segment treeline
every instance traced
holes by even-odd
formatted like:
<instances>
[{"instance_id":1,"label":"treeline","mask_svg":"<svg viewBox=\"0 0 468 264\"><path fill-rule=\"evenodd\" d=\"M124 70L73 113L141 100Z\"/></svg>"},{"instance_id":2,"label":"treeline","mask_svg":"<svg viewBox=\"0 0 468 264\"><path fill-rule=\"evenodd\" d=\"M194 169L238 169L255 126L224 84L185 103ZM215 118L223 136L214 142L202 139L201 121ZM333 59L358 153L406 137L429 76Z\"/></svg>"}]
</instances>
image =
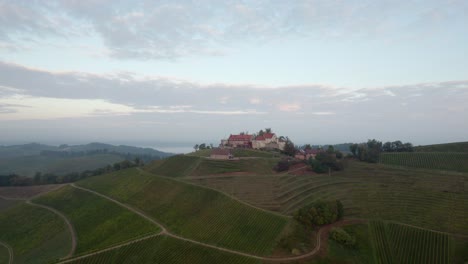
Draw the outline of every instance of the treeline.
<instances>
[{"instance_id":1,"label":"treeline","mask_svg":"<svg viewBox=\"0 0 468 264\"><path fill-rule=\"evenodd\" d=\"M322 151L318 153L315 158L309 158L308 163L314 172L318 173L322 173L327 172L331 170L335 171L339 171L344 169L346 161L343 158L343 154L339 151L334 149L334 147L330 145L326 151Z\"/></svg>"},{"instance_id":2,"label":"treeline","mask_svg":"<svg viewBox=\"0 0 468 264\"><path fill-rule=\"evenodd\" d=\"M42 156L52 157L65 158L77 157L90 156L102 154L107 154L119 156L127 160L133 160L137 158L147 163L153 160L158 160L162 158L161 156L148 154L139 154L125 153L113 151L109 151L108 149L95 149L97 150L79 151L67 151L45 150L41 151L40 154Z\"/></svg>"},{"instance_id":3,"label":"treeline","mask_svg":"<svg viewBox=\"0 0 468 264\"><path fill-rule=\"evenodd\" d=\"M141 160L137 158L132 161L126 160L109 165L105 167L100 168L93 170L88 170L78 173L79 172L70 173L63 175L58 175L51 173L45 173L37 172L34 177L28 177L15 174L4 175L0 175L0 186L28 186L35 185L56 184L60 184L74 182L82 179L128 168L141 166L145 163Z\"/></svg>"},{"instance_id":4,"label":"treeline","mask_svg":"<svg viewBox=\"0 0 468 264\"><path fill-rule=\"evenodd\" d=\"M402 143L401 141L387 142L383 143L374 139L370 140L370 138L367 143L355 144L351 144L349 148L353 156L361 161L364 161L372 163L377 163L380 158L380 154L383 152L413 152L414 150L412 143Z\"/></svg>"}]
</instances>

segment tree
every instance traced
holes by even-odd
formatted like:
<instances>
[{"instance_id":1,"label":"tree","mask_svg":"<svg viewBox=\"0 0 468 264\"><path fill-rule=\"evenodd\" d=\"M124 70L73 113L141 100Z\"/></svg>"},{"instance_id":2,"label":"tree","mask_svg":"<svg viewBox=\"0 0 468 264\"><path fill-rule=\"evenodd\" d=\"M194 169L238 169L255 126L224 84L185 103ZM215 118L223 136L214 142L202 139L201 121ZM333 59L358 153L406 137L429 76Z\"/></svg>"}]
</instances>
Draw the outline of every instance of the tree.
<instances>
[{"instance_id":1,"label":"tree","mask_svg":"<svg viewBox=\"0 0 468 264\"><path fill-rule=\"evenodd\" d=\"M284 159L280 160L277 164L274 169L278 172L286 171L289 170L290 165L288 160L287 159Z\"/></svg>"},{"instance_id":2,"label":"tree","mask_svg":"<svg viewBox=\"0 0 468 264\"><path fill-rule=\"evenodd\" d=\"M308 228L312 228L315 226L319 226L335 222L339 219L339 215L338 208L341 203L338 199L337 201L318 201L310 205L308 205L298 210L294 215L294 219Z\"/></svg>"},{"instance_id":3,"label":"tree","mask_svg":"<svg viewBox=\"0 0 468 264\"><path fill-rule=\"evenodd\" d=\"M350 150L352 154L356 157L357 157L358 145L359 144L351 144L349 147Z\"/></svg>"},{"instance_id":4,"label":"tree","mask_svg":"<svg viewBox=\"0 0 468 264\"><path fill-rule=\"evenodd\" d=\"M270 128L265 128L265 133L272 133L272 129Z\"/></svg>"},{"instance_id":5,"label":"tree","mask_svg":"<svg viewBox=\"0 0 468 264\"><path fill-rule=\"evenodd\" d=\"M285 154L290 156L294 156L296 152L296 149L294 143L287 138L287 140L285 144L284 151Z\"/></svg>"},{"instance_id":6,"label":"tree","mask_svg":"<svg viewBox=\"0 0 468 264\"><path fill-rule=\"evenodd\" d=\"M199 147L199 146L197 143L194 147L194 150L197 151L198 151Z\"/></svg>"},{"instance_id":7,"label":"tree","mask_svg":"<svg viewBox=\"0 0 468 264\"><path fill-rule=\"evenodd\" d=\"M334 147L331 145L329 145L327 151L327 153L331 153L330 154L335 152Z\"/></svg>"},{"instance_id":8,"label":"tree","mask_svg":"<svg viewBox=\"0 0 468 264\"><path fill-rule=\"evenodd\" d=\"M199 149L202 150L206 149L206 145L207 144L203 143L199 145Z\"/></svg>"},{"instance_id":9,"label":"tree","mask_svg":"<svg viewBox=\"0 0 468 264\"><path fill-rule=\"evenodd\" d=\"M306 150L312 150L312 146L309 144L305 144L307 145L304 145L303 149Z\"/></svg>"}]
</instances>

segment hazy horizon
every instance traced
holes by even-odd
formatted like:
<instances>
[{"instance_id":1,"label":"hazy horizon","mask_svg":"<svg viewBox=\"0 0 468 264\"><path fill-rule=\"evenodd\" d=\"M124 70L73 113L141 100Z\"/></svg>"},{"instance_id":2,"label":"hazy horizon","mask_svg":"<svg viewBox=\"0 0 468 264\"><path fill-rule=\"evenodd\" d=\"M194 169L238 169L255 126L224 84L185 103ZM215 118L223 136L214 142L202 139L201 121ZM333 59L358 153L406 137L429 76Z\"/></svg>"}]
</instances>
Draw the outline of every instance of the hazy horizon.
<instances>
[{"instance_id":1,"label":"hazy horizon","mask_svg":"<svg viewBox=\"0 0 468 264\"><path fill-rule=\"evenodd\" d=\"M252 133L265 128L272 128L277 134L287 136L296 144L334 144L350 142L363 142L373 138L383 141L400 140L418 145L467 141L468 61L466 50L468 43L468 1L385 1L371 2L353 1L337 2L304 0L284 3L276 1L237 2L202 1L198 3L187 1L103 1L0 1L0 144L37 142L50 144L98 142L144 146L156 146L165 142L172 147L205 142L217 144L221 138L243 131Z\"/></svg>"}]
</instances>

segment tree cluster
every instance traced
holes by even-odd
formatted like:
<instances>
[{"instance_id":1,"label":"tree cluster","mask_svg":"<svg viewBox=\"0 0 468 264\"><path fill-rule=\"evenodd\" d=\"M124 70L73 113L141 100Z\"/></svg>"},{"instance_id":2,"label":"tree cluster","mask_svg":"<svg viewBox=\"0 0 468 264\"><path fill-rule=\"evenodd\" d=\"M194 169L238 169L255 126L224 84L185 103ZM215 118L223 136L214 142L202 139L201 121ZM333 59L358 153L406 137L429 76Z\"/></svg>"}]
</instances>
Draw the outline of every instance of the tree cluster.
<instances>
[{"instance_id":1,"label":"tree cluster","mask_svg":"<svg viewBox=\"0 0 468 264\"><path fill-rule=\"evenodd\" d=\"M310 205L308 205L298 210L294 215L294 219L305 226L311 228L315 226L319 226L332 223L337 221L343 218L344 214L343 204L338 200L334 201L318 201Z\"/></svg>"},{"instance_id":2,"label":"tree cluster","mask_svg":"<svg viewBox=\"0 0 468 264\"><path fill-rule=\"evenodd\" d=\"M212 149L214 148L213 144L206 145L208 144L204 143L200 143L202 144L197 144L193 147L195 151L207 149Z\"/></svg>"},{"instance_id":3,"label":"tree cluster","mask_svg":"<svg viewBox=\"0 0 468 264\"><path fill-rule=\"evenodd\" d=\"M383 144L382 149L383 152L413 152L414 150L412 143L406 142L408 143L402 143L401 141L397 140L398 141L391 142L387 142Z\"/></svg>"},{"instance_id":4,"label":"tree cluster","mask_svg":"<svg viewBox=\"0 0 468 264\"><path fill-rule=\"evenodd\" d=\"M372 163L376 163L378 162L380 157L380 153L382 152L382 142L373 139L367 141L369 142L360 144L354 144L350 145L350 151L352 152L353 156L357 158L361 161L364 161Z\"/></svg>"},{"instance_id":5,"label":"tree cluster","mask_svg":"<svg viewBox=\"0 0 468 264\"><path fill-rule=\"evenodd\" d=\"M343 245L348 247L352 247L355 246L356 242L356 239L343 229L341 228L332 228L330 232L330 238Z\"/></svg>"},{"instance_id":6,"label":"tree cluster","mask_svg":"<svg viewBox=\"0 0 468 264\"><path fill-rule=\"evenodd\" d=\"M330 170L339 171L344 169L343 156L340 151L335 151L333 147L330 145L327 151L320 152L316 155L315 159L311 158L308 161L308 163L311 167L314 172L318 173L322 173L326 172Z\"/></svg>"},{"instance_id":7,"label":"tree cluster","mask_svg":"<svg viewBox=\"0 0 468 264\"><path fill-rule=\"evenodd\" d=\"M58 175L51 173L44 173L38 172L32 177L28 177L15 174L4 175L0 175L0 186L29 186L34 185L55 184L59 184L73 182L89 177L95 176L111 172L133 167L142 166L143 162L138 158L133 161L126 160L119 162L115 163L111 165L93 170L87 170L79 173L77 172L70 173L63 175Z\"/></svg>"}]
</instances>

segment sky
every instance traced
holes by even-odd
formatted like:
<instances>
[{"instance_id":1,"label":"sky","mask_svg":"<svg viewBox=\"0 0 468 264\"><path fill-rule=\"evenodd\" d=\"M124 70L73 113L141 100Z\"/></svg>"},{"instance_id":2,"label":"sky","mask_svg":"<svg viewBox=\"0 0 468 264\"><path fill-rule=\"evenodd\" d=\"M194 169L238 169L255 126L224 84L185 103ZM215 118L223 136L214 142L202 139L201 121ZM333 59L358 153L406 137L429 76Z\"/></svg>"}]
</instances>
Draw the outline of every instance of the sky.
<instances>
[{"instance_id":1,"label":"sky","mask_svg":"<svg viewBox=\"0 0 468 264\"><path fill-rule=\"evenodd\" d=\"M272 128L277 134L287 136L297 144L330 144L348 142L361 142L374 138L384 141L410 141L417 145L468 140L468 3L464 0L389 0L373 1L359 0L233 1L202 0L196 1L147 1L73 0L66 1L0 0L0 144L40 142L49 144L99 142L148 146L187 145L204 142L217 144L220 139L241 131L252 133L264 128Z\"/></svg>"}]
</instances>

